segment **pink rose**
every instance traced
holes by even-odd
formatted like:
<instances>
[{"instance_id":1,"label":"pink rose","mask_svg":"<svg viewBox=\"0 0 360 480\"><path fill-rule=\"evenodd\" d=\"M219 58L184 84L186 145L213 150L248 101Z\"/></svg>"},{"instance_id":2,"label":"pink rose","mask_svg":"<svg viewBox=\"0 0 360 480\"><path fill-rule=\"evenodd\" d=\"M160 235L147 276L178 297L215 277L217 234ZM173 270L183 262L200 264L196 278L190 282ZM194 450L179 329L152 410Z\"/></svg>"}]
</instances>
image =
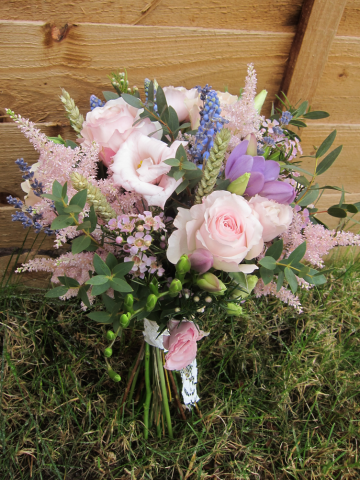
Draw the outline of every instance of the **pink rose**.
<instances>
[{"instance_id":1,"label":"pink rose","mask_svg":"<svg viewBox=\"0 0 360 480\"><path fill-rule=\"evenodd\" d=\"M162 136L162 129L158 122L152 122L147 118L133 126L134 122L138 120L140 115L143 110L136 109L125 102L120 96L118 99L110 100L102 107L98 107L86 114L86 120L83 124L80 134L84 138L80 141L86 145L90 145L94 141L102 147L100 157L107 167L111 165L113 157L123 143L134 130L142 133L145 135L156 132L153 136L160 140Z\"/></svg>"},{"instance_id":2,"label":"pink rose","mask_svg":"<svg viewBox=\"0 0 360 480\"><path fill-rule=\"evenodd\" d=\"M244 198L226 191L215 191L205 198L201 205L195 205L189 209L179 208L177 216L174 221L174 226L178 228L169 238L167 256L170 262L176 264L182 254L190 255L197 249L206 249L213 255L213 268L229 272L241 271L248 274L258 268L254 265L239 265L242 260L254 258L260 254L263 248L263 242L262 237L263 227L257 218L253 213L250 205Z\"/></svg>"},{"instance_id":3,"label":"pink rose","mask_svg":"<svg viewBox=\"0 0 360 480\"><path fill-rule=\"evenodd\" d=\"M115 185L120 186L129 191L137 192L143 196L149 205L154 205L163 208L166 201L182 181L182 179L177 180L167 175L171 168L170 166L164 163L164 160L175 157L176 151L180 144L186 145L186 142L176 141L169 147L163 142L152 137L147 136L135 131L128 138L121 146L115 155L113 163L110 168L114 173L113 177Z\"/></svg>"},{"instance_id":4,"label":"pink rose","mask_svg":"<svg viewBox=\"0 0 360 480\"><path fill-rule=\"evenodd\" d=\"M163 343L164 347L168 352L165 357L166 361L164 368L170 370L181 370L190 364L196 358L197 348L197 341L201 339L208 334L200 330L200 332L192 321L184 321L171 320L168 324L168 328L171 336L163 336Z\"/></svg>"},{"instance_id":5,"label":"pink rose","mask_svg":"<svg viewBox=\"0 0 360 480\"><path fill-rule=\"evenodd\" d=\"M266 198L257 195L251 199L249 203L255 214L263 227L263 240L266 242L270 241L287 230L292 222L293 214L293 209L288 205L280 204L273 200L269 200Z\"/></svg>"},{"instance_id":6,"label":"pink rose","mask_svg":"<svg viewBox=\"0 0 360 480\"><path fill-rule=\"evenodd\" d=\"M170 106L176 111L180 123L187 121L191 121L191 128L194 129L198 127L200 122L200 115L199 113L202 102L200 99L200 94L196 88L189 90L183 87L176 87L171 86L163 88L167 103Z\"/></svg>"}]
</instances>

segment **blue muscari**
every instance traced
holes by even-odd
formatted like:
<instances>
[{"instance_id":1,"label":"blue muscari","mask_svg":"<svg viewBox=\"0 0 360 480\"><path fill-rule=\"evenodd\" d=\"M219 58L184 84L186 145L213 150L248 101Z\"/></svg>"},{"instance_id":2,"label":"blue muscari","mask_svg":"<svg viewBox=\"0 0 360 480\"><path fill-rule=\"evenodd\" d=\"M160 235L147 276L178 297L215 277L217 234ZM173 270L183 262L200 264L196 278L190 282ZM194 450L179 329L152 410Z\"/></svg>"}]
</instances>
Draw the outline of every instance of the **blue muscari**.
<instances>
[{"instance_id":1,"label":"blue muscari","mask_svg":"<svg viewBox=\"0 0 360 480\"><path fill-rule=\"evenodd\" d=\"M195 163L200 164L209 157L210 151L214 144L214 139L216 135L228 121L221 117L220 112L221 114L220 102L216 92L207 84L204 88L196 87L200 94L200 99L204 102L203 106L200 110L200 116L201 118L199 127L195 137L195 143L190 152L192 155Z\"/></svg>"},{"instance_id":2,"label":"blue muscari","mask_svg":"<svg viewBox=\"0 0 360 480\"><path fill-rule=\"evenodd\" d=\"M148 90L151 82L150 79L146 78L145 78L144 82L144 86L146 102L145 102L147 105L148 101ZM159 111L158 110L156 102L156 93L155 84L154 87L154 103L153 107L155 112Z\"/></svg>"},{"instance_id":3,"label":"blue muscari","mask_svg":"<svg viewBox=\"0 0 360 480\"><path fill-rule=\"evenodd\" d=\"M98 107L102 107L104 106L106 102L104 101L103 101L94 95L91 95L90 98L90 105L91 111L96 108Z\"/></svg>"},{"instance_id":4,"label":"blue muscari","mask_svg":"<svg viewBox=\"0 0 360 480\"><path fill-rule=\"evenodd\" d=\"M283 129L281 127L275 126L274 128L273 126L273 131L276 135L280 135L283 134Z\"/></svg>"},{"instance_id":5,"label":"blue muscari","mask_svg":"<svg viewBox=\"0 0 360 480\"><path fill-rule=\"evenodd\" d=\"M293 118L292 114L288 111L284 111L286 112L283 112L281 117L280 119L280 123L284 125L288 125L292 118Z\"/></svg>"},{"instance_id":6,"label":"blue muscari","mask_svg":"<svg viewBox=\"0 0 360 480\"><path fill-rule=\"evenodd\" d=\"M274 138L273 140L272 138L267 136L268 137L263 137L262 141L265 145L272 146L275 144Z\"/></svg>"},{"instance_id":7,"label":"blue muscari","mask_svg":"<svg viewBox=\"0 0 360 480\"><path fill-rule=\"evenodd\" d=\"M35 229L35 233L39 233L42 229L46 235L52 235L54 232L48 227L43 228L39 221L42 217L42 214L36 213L32 207L25 207L22 201L9 195L6 199L9 204L14 206L14 208L21 210L12 215L12 221L20 221L25 228L32 227ZM14 162L19 166L20 170L24 175L22 176L24 180L34 180L30 184L35 195L40 197L43 192L43 184L36 179L33 179L35 173L31 171L31 167L25 162L23 158L19 158Z\"/></svg>"}]
</instances>

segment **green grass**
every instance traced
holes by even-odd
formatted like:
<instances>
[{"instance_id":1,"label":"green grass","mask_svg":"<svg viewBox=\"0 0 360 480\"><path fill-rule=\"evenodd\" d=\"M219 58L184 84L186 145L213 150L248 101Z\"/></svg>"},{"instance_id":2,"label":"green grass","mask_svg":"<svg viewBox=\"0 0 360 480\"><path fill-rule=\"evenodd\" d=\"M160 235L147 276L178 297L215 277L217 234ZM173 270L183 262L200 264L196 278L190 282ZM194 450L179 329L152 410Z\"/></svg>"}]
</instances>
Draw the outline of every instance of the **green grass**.
<instances>
[{"instance_id":1,"label":"green grass","mask_svg":"<svg viewBox=\"0 0 360 480\"><path fill-rule=\"evenodd\" d=\"M116 342L112 364L124 379L117 385L105 373L102 351L105 346L104 328L89 320L75 303L45 302L38 293L9 289L2 294L1 315L2 354L0 377L1 416L0 421L0 476L4 479L123 479L312 479L360 479L359 436L360 384L360 263L345 257L333 259L337 266L327 287L300 294L305 311L301 316L271 297L246 303L246 314L240 319L207 320L213 327L210 336L199 343L201 419L195 411L187 414L187 422L182 421L173 405L172 414L175 440L157 440L154 430L146 443L143 438L142 412L135 409L122 416L120 404L128 373L140 344L141 330L128 332L123 342Z\"/></svg>"}]
</instances>

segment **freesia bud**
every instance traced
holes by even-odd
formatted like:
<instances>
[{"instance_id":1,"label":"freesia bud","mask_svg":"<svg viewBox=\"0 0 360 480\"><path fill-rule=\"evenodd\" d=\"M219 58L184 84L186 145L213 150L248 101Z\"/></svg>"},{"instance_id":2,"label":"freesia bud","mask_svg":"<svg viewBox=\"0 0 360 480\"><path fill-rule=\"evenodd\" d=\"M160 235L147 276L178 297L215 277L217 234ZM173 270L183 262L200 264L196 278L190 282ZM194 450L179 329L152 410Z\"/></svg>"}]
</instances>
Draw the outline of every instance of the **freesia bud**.
<instances>
[{"instance_id":1,"label":"freesia bud","mask_svg":"<svg viewBox=\"0 0 360 480\"><path fill-rule=\"evenodd\" d=\"M104 355L106 358L110 358L111 357L113 352L112 353L112 348L109 347L104 350Z\"/></svg>"},{"instance_id":2,"label":"freesia bud","mask_svg":"<svg viewBox=\"0 0 360 480\"><path fill-rule=\"evenodd\" d=\"M209 251L205 249L199 248L194 251L190 256L191 268L196 271L202 274L208 271L213 265L213 256Z\"/></svg>"},{"instance_id":3,"label":"freesia bud","mask_svg":"<svg viewBox=\"0 0 360 480\"><path fill-rule=\"evenodd\" d=\"M240 316L242 313L242 307L233 303L228 303L227 306L227 315L232 316Z\"/></svg>"},{"instance_id":4,"label":"freesia bud","mask_svg":"<svg viewBox=\"0 0 360 480\"><path fill-rule=\"evenodd\" d=\"M251 174L249 173L244 173L244 174L235 180L235 181L231 182L227 189L229 192L242 196L244 193L247 187Z\"/></svg>"},{"instance_id":5,"label":"freesia bud","mask_svg":"<svg viewBox=\"0 0 360 480\"><path fill-rule=\"evenodd\" d=\"M187 255L182 255L176 265L176 272L180 274L181 275L183 275L190 271L191 265L189 258Z\"/></svg>"},{"instance_id":6,"label":"freesia bud","mask_svg":"<svg viewBox=\"0 0 360 480\"><path fill-rule=\"evenodd\" d=\"M108 373L111 379L115 382L119 382L121 379L120 375L116 374L116 372L114 370L110 369L109 368Z\"/></svg>"},{"instance_id":7,"label":"freesia bud","mask_svg":"<svg viewBox=\"0 0 360 480\"><path fill-rule=\"evenodd\" d=\"M182 289L182 282L178 279L174 279L171 283L169 288L169 292L171 296L176 296Z\"/></svg>"},{"instance_id":8,"label":"freesia bud","mask_svg":"<svg viewBox=\"0 0 360 480\"><path fill-rule=\"evenodd\" d=\"M211 273L205 273L197 279L197 284L200 288L204 290L212 293L216 295L221 295L225 293L226 287L216 276Z\"/></svg>"},{"instance_id":9,"label":"freesia bud","mask_svg":"<svg viewBox=\"0 0 360 480\"><path fill-rule=\"evenodd\" d=\"M255 275L247 275L246 280L247 278L248 292L248 293L242 290L238 289L234 290L231 295L231 299L240 298L244 299L249 296L249 295L255 287L258 281L258 277Z\"/></svg>"},{"instance_id":10,"label":"freesia bud","mask_svg":"<svg viewBox=\"0 0 360 480\"><path fill-rule=\"evenodd\" d=\"M246 136L244 140L248 140L249 142L246 152L246 155L256 156L257 154L257 140L255 134L251 133Z\"/></svg>"},{"instance_id":11,"label":"freesia bud","mask_svg":"<svg viewBox=\"0 0 360 480\"><path fill-rule=\"evenodd\" d=\"M152 294L150 294L147 299L146 306L146 308L145 306L147 312L150 312L155 308L158 298L156 295Z\"/></svg>"},{"instance_id":12,"label":"freesia bud","mask_svg":"<svg viewBox=\"0 0 360 480\"><path fill-rule=\"evenodd\" d=\"M128 315L129 314L122 314L120 317L120 325L124 328L125 328L129 325L130 321L130 319Z\"/></svg>"},{"instance_id":13,"label":"freesia bud","mask_svg":"<svg viewBox=\"0 0 360 480\"><path fill-rule=\"evenodd\" d=\"M263 90L255 97L254 102L254 104L255 108L259 114L264 103L268 92L266 91L268 90Z\"/></svg>"},{"instance_id":14,"label":"freesia bud","mask_svg":"<svg viewBox=\"0 0 360 480\"><path fill-rule=\"evenodd\" d=\"M108 331L107 332L106 337L108 341L110 341L114 340L116 336L114 332L110 330Z\"/></svg>"},{"instance_id":15,"label":"freesia bud","mask_svg":"<svg viewBox=\"0 0 360 480\"><path fill-rule=\"evenodd\" d=\"M127 294L124 300L124 305L127 310L131 310L133 305L134 299L132 294Z\"/></svg>"}]
</instances>

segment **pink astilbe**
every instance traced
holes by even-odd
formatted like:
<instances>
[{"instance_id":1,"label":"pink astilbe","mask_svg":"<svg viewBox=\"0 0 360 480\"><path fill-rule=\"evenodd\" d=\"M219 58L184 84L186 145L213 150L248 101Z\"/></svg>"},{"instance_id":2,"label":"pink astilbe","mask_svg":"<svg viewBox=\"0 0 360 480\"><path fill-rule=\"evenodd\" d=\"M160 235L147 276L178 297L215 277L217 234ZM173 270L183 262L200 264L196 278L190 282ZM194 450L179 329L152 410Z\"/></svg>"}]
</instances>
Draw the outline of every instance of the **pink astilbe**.
<instances>
[{"instance_id":1,"label":"pink astilbe","mask_svg":"<svg viewBox=\"0 0 360 480\"><path fill-rule=\"evenodd\" d=\"M264 296L270 295L274 296L278 298L283 302L291 306L293 306L298 313L302 312L301 304L298 297L289 290L284 287L279 288L281 289L277 293L277 286L276 282L272 281L268 284L266 286L260 278L255 287L254 293L257 298Z\"/></svg>"},{"instance_id":2,"label":"pink astilbe","mask_svg":"<svg viewBox=\"0 0 360 480\"><path fill-rule=\"evenodd\" d=\"M248 67L247 76L245 80L245 86L240 99L235 103L226 107L222 111L222 116L230 121L227 127L231 130L232 136L229 145L232 150L247 134L254 133L259 140L261 137L259 130L261 124L264 119L259 114L254 105L254 101L256 94L256 86L257 82L256 73L253 64L249 64Z\"/></svg>"}]
</instances>

